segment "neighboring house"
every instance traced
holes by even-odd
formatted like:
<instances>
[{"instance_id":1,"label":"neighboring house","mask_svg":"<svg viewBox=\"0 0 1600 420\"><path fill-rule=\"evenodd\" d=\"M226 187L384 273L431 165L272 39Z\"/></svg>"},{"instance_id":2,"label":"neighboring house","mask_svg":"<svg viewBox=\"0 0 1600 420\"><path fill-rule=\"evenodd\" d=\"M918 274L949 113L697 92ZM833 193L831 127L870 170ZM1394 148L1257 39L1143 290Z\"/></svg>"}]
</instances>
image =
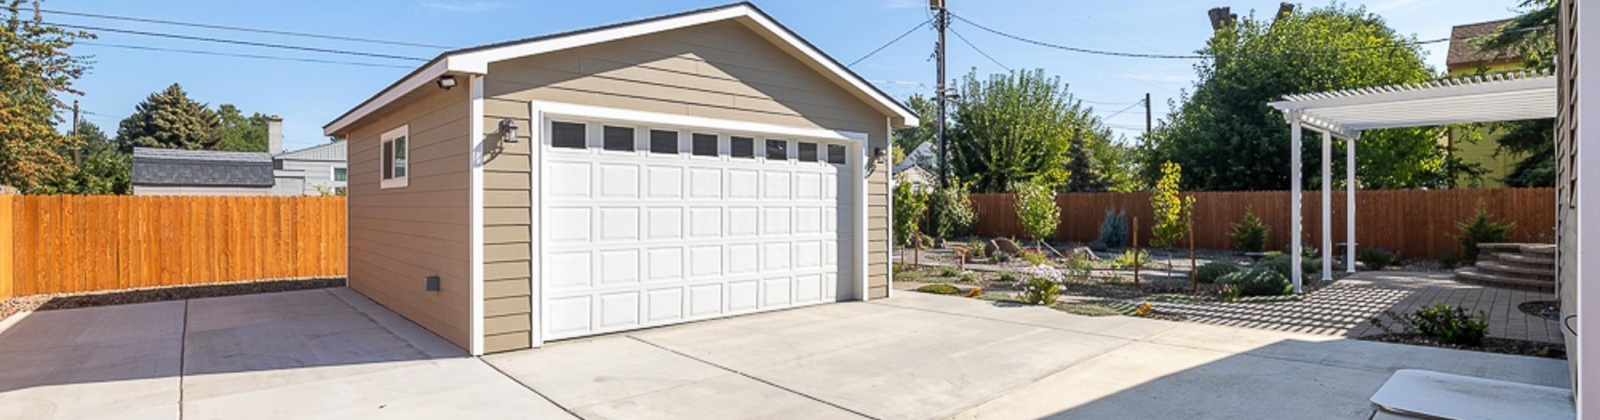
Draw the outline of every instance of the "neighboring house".
<instances>
[{"instance_id":1,"label":"neighboring house","mask_svg":"<svg viewBox=\"0 0 1600 420\"><path fill-rule=\"evenodd\" d=\"M349 140L349 286L476 355L538 346L548 341L837 301L889 296L888 170L867 170L869 159L882 166L891 130L917 124L915 114L747 2L602 27L444 52L324 127L325 134Z\"/></svg>"},{"instance_id":2,"label":"neighboring house","mask_svg":"<svg viewBox=\"0 0 1600 420\"><path fill-rule=\"evenodd\" d=\"M347 186L346 143L341 140L293 151L283 152L282 118L271 116L268 121L268 147L274 161L275 186L272 195L334 195Z\"/></svg>"},{"instance_id":3,"label":"neighboring house","mask_svg":"<svg viewBox=\"0 0 1600 420\"><path fill-rule=\"evenodd\" d=\"M1493 21L1454 26L1447 53L1447 68L1449 77L1468 77L1523 70L1525 66L1522 55L1512 51L1482 51L1477 43L1482 38L1495 33L1511 19ZM1500 188L1506 186L1504 179L1512 170L1521 157L1498 152L1498 139L1503 135L1487 129L1468 132L1455 128L1450 128L1440 142L1447 147L1453 147L1452 155L1461 159L1463 163L1480 165L1486 171L1479 186L1487 188ZM1459 180L1458 187L1469 187L1465 180ZM1476 141L1468 141L1472 137L1477 137Z\"/></svg>"},{"instance_id":4,"label":"neighboring house","mask_svg":"<svg viewBox=\"0 0 1600 420\"><path fill-rule=\"evenodd\" d=\"M907 182L912 184L914 189L919 190L925 190L929 188L937 182L935 175L924 169L918 164L908 159L900 165L893 168L896 185Z\"/></svg>"},{"instance_id":5,"label":"neighboring house","mask_svg":"<svg viewBox=\"0 0 1600 420\"><path fill-rule=\"evenodd\" d=\"M131 170L132 195L268 195L274 186L272 155L266 153L203 151L135 147L133 151Z\"/></svg>"}]
</instances>

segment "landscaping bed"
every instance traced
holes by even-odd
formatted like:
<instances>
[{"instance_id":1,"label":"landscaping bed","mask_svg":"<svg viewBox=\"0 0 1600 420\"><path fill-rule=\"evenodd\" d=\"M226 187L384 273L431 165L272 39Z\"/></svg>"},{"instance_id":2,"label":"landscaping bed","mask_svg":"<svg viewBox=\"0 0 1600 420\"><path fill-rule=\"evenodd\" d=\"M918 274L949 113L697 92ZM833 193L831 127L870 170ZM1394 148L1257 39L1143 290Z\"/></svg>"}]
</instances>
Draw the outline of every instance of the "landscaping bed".
<instances>
[{"instance_id":1,"label":"landscaping bed","mask_svg":"<svg viewBox=\"0 0 1600 420\"><path fill-rule=\"evenodd\" d=\"M85 293L36 295L16 297L0 301L0 321L18 312L92 307L229 296L339 287L347 285L345 278L321 278L317 279L302 279L240 282L203 285L175 286Z\"/></svg>"},{"instance_id":2,"label":"landscaping bed","mask_svg":"<svg viewBox=\"0 0 1600 420\"><path fill-rule=\"evenodd\" d=\"M1418 333L1392 333L1358 337L1364 340L1403 344L1417 345L1525 356L1530 356L1565 360L1567 357L1564 344L1548 343L1490 337L1485 337L1480 345L1475 346L1445 343L1435 338Z\"/></svg>"}]
</instances>

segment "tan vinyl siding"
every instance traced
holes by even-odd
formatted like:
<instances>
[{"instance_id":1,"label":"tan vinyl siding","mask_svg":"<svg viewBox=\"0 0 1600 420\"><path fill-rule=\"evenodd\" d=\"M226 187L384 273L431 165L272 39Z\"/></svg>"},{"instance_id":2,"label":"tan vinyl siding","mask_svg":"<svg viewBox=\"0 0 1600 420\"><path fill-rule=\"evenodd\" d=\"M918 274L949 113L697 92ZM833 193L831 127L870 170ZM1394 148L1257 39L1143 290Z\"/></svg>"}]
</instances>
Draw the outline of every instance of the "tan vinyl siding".
<instances>
[{"instance_id":1,"label":"tan vinyl siding","mask_svg":"<svg viewBox=\"0 0 1600 420\"><path fill-rule=\"evenodd\" d=\"M1557 231L1558 257L1557 270L1559 299L1563 302L1576 302L1578 282L1577 261L1578 210L1575 195L1578 180L1576 171L1578 118L1576 117L1578 94L1576 87L1577 63L1576 1L1561 1L1559 9L1559 21L1557 34L1558 114L1556 125L1556 157L1558 168L1556 180L1557 198ZM1580 354L1582 344L1573 331L1563 327L1562 332L1570 354ZM1562 320L1576 315L1576 305L1561 305ZM1569 363L1570 379L1575 388L1578 381L1578 364Z\"/></svg>"},{"instance_id":2,"label":"tan vinyl siding","mask_svg":"<svg viewBox=\"0 0 1600 420\"><path fill-rule=\"evenodd\" d=\"M485 131L494 131L500 119L509 118L518 124L520 136L529 133L529 102L535 100L811 128L819 128L866 133L869 137L868 151L875 147L887 148L888 121L884 114L736 21L727 21L491 64L485 87ZM531 237L531 197L508 194L491 197L490 191L530 191L528 148L534 141L525 137L485 165L486 203L500 204L486 207L486 262L517 262L517 253ZM484 294L501 315L528 318L528 328L538 324L535 314L526 314L527 300L538 298L528 291L505 286L503 292ZM869 229L884 238L888 229L886 171L881 169L871 177L868 204L878 216L869 219ZM874 298L887 294L887 241L878 241L867 252ZM495 337L485 336L488 352L526 347L529 335L515 321L496 322L505 328ZM532 274L538 271L524 255L521 260ZM508 246L491 257L487 246Z\"/></svg>"},{"instance_id":3,"label":"tan vinyl siding","mask_svg":"<svg viewBox=\"0 0 1600 420\"><path fill-rule=\"evenodd\" d=\"M467 88L444 91L429 88L418 90L344 130L349 142L349 284L353 289L461 347L470 348L471 311L469 203L469 109ZM380 189L380 135L385 132L409 124L409 186L400 188ZM441 291L425 292L424 277L432 275L441 277Z\"/></svg>"},{"instance_id":4,"label":"tan vinyl siding","mask_svg":"<svg viewBox=\"0 0 1600 420\"><path fill-rule=\"evenodd\" d=\"M530 348L533 317L531 313L532 245L533 231L531 207L533 203L530 173L532 166L530 151L533 143L529 138L528 105L489 98L484 101L484 129L486 138L500 140L498 127L501 120L509 118L517 123L519 137L515 143L496 141L497 147L489 151L484 171L485 271L485 289L484 352L489 353Z\"/></svg>"}]
</instances>

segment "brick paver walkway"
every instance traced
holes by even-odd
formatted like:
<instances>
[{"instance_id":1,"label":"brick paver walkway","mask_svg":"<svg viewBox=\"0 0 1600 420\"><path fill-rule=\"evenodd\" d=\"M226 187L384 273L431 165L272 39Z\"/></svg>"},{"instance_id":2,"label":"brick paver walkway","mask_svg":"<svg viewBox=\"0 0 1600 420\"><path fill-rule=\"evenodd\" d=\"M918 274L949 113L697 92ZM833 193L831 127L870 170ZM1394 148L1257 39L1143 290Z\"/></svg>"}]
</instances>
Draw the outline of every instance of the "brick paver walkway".
<instances>
[{"instance_id":1,"label":"brick paver walkway","mask_svg":"<svg viewBox=\"0 0 1600 420\"><path fill-rule=\"evenodd\" d=\"M1498 288L1455 282L1450 273L1387 272L1360 272L1314 292L1301 301L1269 303L1156 303L1157 309L1184 315L1192 322L1352 337L1384 333L1366 320L1389 309L1404 313L1438 301L1475 311L1483 310L1489 315L1489 336L1532 341L1559 343L1562 339L1559 322L1525 314L1516 307L1523 302L1556 300L1553 294L1540 292Z\"/></svg>"}]
</instances>

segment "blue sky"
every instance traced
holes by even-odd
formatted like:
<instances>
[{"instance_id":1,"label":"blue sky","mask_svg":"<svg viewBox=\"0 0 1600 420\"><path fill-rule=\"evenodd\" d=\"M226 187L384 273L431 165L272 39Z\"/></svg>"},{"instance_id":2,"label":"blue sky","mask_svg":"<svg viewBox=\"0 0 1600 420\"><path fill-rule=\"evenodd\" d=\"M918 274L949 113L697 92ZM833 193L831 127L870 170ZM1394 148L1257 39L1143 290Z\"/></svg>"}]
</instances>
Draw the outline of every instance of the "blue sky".
<instances>
[{"instance_id":1,"label":"blue sky","mask_svg":"<svg viewBox=\"0 0 1600 420\"><path fill-rule=\"evenodd\" d=\"M72 48L74 54L93 55L93 70L77 83L88 119L110 132L147 95L177 81L196 99L214 105L231 102L247 112L275 113L285 118L286 146L292 150L325 142L320 127L404 74L420 62L333 55L108 33L93 42L385 64L404 68L321 64L127 50L86 44ZM451 46L469 46L637 19L726 3L722 0L539 0L376 0L233 2L46 0L45 9L328 34ZM1169 0L1068 1L1062 0L947 0L951 10L975 22L1026 37L1077 47L1149 53L1190 53L1201 46L1211 30L1205 13L1212 7L1228 6L1242 16L1255 9L1260 16L1275 11L1278 1L1250 0L1181 1ZM1168 101L1192 85L1194 61L1097 57L1048 49L1012 41L956 21L953 28L1000 63L1013 69L1042 68L1069 83L1072 91L1091 104L1120 133L1131 137L1143 127L1142 107L1127 108L1150 92L1158 120L1168 112ZM755 4L841 62L850 63L928 18L924 0L763 0ZM1371 0L1350 2L1382 15L1397 31L1424 39L1446 38L1452 25L1511 17L1515 0ZM852 68L897 98L931 91L936 79L930 55L936 35L926 27ZM244 33L48 14L44 17L51 22L363 51L430 58L440 50ZM950 36L949 69L954 78L974 68L981 74L1005 71L954 36ZM1428 63L1438 71L1444 67L1444 43L1429 45Z\"/></svg>"}]
</instances>

